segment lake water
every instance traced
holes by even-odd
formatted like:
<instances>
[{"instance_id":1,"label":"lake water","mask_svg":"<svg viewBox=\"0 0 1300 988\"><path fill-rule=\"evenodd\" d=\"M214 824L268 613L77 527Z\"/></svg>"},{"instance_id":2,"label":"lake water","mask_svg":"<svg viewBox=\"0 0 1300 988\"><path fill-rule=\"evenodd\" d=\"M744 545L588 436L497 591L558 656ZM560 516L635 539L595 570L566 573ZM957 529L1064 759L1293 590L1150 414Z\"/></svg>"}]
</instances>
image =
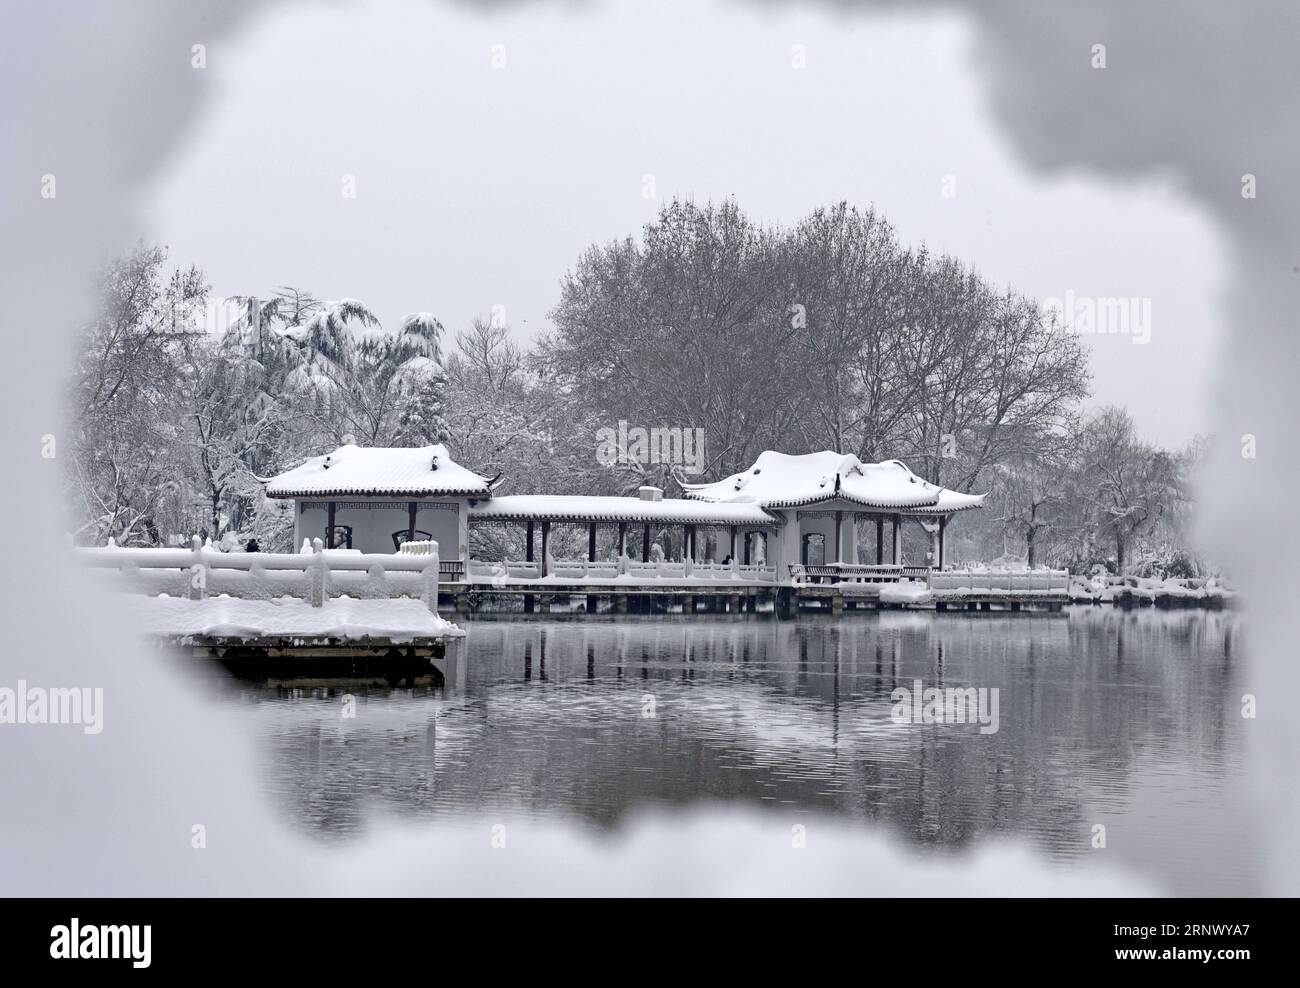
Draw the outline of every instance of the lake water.
<instances>
[{"instance_id":1,"label":"lake water","mask_svg":"<svg viewBox=\"0 0 1300 988\"><path fill-rule=\"evenodd\" d=\"M779 621L763 616L478 619L466 621L467 676L458 689L355 689L357 717L340 717L343 690L237 687L254 705L268 789L296 825L322 841L347 841L380 813L424 820L498 812L578 820L595 829L614 828L635 811L721 801L846 818L886 828L920 851L960 848L990 835L1027 840L1049 857L1082 869L1102 859L1179 894L1246 894L1260 890L1243 790L1244 744L1251 722L1240 715L1244 681L1240 617L1229 613L1076 608L1057 615L933 615L885 613ZM998 688L998 731L982 734L978 724L898 724L891 717L891 690L922 686ZM1091 847L1095 825L1106 827L1106 850Z\"/></svg>"}]
</instances>

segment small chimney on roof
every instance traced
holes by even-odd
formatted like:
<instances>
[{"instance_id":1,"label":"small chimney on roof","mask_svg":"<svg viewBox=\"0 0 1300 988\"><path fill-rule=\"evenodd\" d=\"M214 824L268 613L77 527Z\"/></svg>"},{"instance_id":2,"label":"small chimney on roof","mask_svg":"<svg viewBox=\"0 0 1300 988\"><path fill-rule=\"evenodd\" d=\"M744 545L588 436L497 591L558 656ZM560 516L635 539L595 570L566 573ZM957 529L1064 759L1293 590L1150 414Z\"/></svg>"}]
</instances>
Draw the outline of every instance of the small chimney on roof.
<instances>
[{"instance_id":1,"label":"small chimney on roof","mask_svg":"<svg viewBox=\"0 0 1300 988\"><path fill-rule=\"evenodd\" d=\"M663 493L662 489L652 486L642 486L638 488L638 495L641 500L648 501L661 501L663 497Z\"/></svg>"}]
</instances>

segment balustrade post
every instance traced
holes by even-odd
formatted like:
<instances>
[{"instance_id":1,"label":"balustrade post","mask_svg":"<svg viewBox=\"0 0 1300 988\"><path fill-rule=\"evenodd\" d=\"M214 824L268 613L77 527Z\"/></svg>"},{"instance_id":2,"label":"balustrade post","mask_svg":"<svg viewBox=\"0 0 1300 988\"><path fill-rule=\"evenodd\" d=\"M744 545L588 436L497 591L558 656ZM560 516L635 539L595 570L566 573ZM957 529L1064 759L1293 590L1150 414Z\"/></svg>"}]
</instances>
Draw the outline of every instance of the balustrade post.
<instances>
[{"instance_id":1,"label":"balustrade post","mask_svg":"<svg viewBox=\"0 0 1300 988\"><path fill-rule=\"evenodd\" d=\"M421 598L431 613L437 614L438 610L438 597L440 560L439 543L435 541L429 541L428 557L421 572L422 593Z\"/></svg>"},{"instance_id":2,"label":"balustrade post","mask_svg":"<svg viewBox=\"0 0 1300 988\"><path fill-rule=\"evenodd\" d=\"M323 543L320 538L315 538L312 543L313 551L313 557L310 564L309 591L310 603L312 607L323 607L328 596L328 565Z\"/></svg>"},{"instance_id":3,"label":"balustrade post","mask_svg":"<svg viewBox=\"0 0 1300 988\"><path fill-rule=\"evenodd\" d=\"M193 535L191 542L192 563L189 568L190 577L189 582L189 600L202 600L207 598L208 567L203 557L201 544L198 535Z\"/></svg>"}]
</instances>

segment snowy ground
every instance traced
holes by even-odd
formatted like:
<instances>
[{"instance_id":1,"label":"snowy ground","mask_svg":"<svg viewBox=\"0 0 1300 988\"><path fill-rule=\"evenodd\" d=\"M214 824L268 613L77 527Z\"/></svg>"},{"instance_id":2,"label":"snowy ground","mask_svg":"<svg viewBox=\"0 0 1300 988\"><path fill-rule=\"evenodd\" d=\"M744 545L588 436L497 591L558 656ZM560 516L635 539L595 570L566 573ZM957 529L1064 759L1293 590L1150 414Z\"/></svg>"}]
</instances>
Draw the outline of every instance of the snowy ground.
<instances>
[{"instance_id":1,"label":"snowy ground","mask_svg":"<svg viewBox=\"0 0 1300 988\"><path fill-rule=\"evenodd\" d=\"M1117 583L1114 579L1079 577L1072 577L1069 592L1071 601L1086 602L1098 601L1109 603L1126 590L1136 599L1154 601L1160 598L1176 598L1202 600L1216 599L1228 604L1237 598L1237 592L1224 586L1215 579L1199 580L1132 578L1128 586Z\"/></svg>"},{"instance_id":2,"label":"snowy ground","mask_svg":"<svg viewBox=\"0 0 1300 988\"><path fill-rule=\"evenodd\" d=\"M270 600L252 600L220 596L197 601L176 597L130 597L124 599L146 633L165 637L206 636L335 638L356 639L366 636L404 642L415 638L464 636L464 631L432 612L419 600L402 599L360 600L345 597L329 599L323 607L311 607L307 601L286 597Z\"/></svg>"}]
</instances>

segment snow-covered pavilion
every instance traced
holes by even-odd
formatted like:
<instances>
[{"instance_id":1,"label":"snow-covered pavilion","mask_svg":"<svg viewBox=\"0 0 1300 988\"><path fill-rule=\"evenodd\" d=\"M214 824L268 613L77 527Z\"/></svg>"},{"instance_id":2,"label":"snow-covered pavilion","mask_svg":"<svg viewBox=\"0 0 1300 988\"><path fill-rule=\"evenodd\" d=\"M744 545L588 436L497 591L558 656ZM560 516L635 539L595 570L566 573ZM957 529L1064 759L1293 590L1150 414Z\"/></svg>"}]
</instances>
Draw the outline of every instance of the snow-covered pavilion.
<instances>
[{"instance_id":1,"label":"snow-covered pavilion","mask_svg":"<svg viewBox=\"0 0 1300 988\"><path fill-rule=\"evenodd\" d=\"M617 551L648 561L657 532L675 531L681 557L701 561L706 553L715 561L762 562L775 568L779 579L789 579L791 564L824 565L858 563L858 525L875 524L875 563L900 562L900 526L908 517L926 522L937 535L937 551L927 563L943 565L944 531L952 514L981 505L983 496L945 490L916 476L901 462L861 463L856 457L827 451L799 456L767 451L746 471L712 483L683 484L684 498L665 498L657 488L643 487L636 496L495 495L502 478L481 476L454 462L443 445L415 448L368 448L348 444L273 478L266 486L267 497L292 500L295 505L295 542L322 536L326 547L392 553L405 541L436 539L452 571L462 572L468 549L470 524L516 524L526 527L527 560L536 560L544 576L551 560L551 527L558 524L584 526L588 536L588 560L596 560L598 527L617 526ZM888 560L885 551L884 528L888 521L892 536ZM700 546L700 530L711 533Z\"/></svg>"},{"instance_id":2,"label":"snow-covered pavilion","mask_svg":"<svg viewBox=\"0 0 1300 988\"><path fill-rule=\"evenodd\" d=\"M858 524L875 524L875 564L901 563L900 527L906 518L928 522L935 531L937 549L928 564L943 567L945 532L949 518L959 511L982 506L985 496L946 490L915 475L899 460L863 464L855 455L825 451L794 456L766 450L747 471L714 482L682 485L687 498L722 504L752 503L784 521L774 555L781 573L791 564L820 565L858 562ZM888 521L891 531L889 561L885 557L884 526Z\"/></svg>"},{"instance_id":3,"label":"snow-covered pavilion","mask_svg":"<svg viewBox=\"0 0 1300 988\"><path fill-rule=\"evenodd\" d=\"M474 500L491 497L501 478L486 478L455 463L442 444L420 448L363 448L349 443L324 456L313 457L297 467L271 479L266 485L266 497L292 500L295 505L295 546L305 538L323 538L326 548L353 548L372 553L395 552L404 541L437 540L446 559L464 559L467 550L469 505Z\"/></svg>"}]
</instances>

